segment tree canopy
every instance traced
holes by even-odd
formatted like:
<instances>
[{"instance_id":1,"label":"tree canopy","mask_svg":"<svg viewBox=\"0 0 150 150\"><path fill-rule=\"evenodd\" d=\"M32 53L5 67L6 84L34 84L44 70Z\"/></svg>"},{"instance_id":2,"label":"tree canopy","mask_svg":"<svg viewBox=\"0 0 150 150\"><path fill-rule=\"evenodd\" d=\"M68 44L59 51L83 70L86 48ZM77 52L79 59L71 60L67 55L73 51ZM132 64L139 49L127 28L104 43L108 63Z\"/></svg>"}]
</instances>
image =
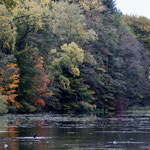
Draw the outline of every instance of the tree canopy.
<instances>
[{"instance_id":1,"label":"tree canopy","mask_svg":"<svg viewBox=\"0 0 150 150\"><path fill-rule=\"evenodd\" d=\"M150 56L150 20L144 17L128 16L124 16L117 9L113 0L71 0L67 1L63 0L59 0L55 1L51 0L0 0L0 90L0 113L15 112L23 113L45 111L70 112L79 113L95 112L105 114L127 109L136 105L150 105L150 82L149 78Z\"/></svg>"}]
</instances>

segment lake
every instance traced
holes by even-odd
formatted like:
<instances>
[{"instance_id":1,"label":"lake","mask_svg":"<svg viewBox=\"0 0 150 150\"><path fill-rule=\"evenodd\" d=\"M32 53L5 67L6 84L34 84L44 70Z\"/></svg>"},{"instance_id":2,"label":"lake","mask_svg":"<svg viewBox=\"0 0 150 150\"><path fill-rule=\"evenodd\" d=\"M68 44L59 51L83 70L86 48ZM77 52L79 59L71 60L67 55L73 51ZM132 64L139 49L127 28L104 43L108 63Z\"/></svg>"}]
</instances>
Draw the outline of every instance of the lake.
<instances>
[{"instance_id":1,"label":"lake","mask_svg":"<svg viewBox=\"0 0 150 150\"><path fill-rule=\"evenodd\" d=\"M103 118L96 115L85 115L63 114L52 114L48 113L44 114L21 114L9 115L0 116L0 150L48 150L150 150L150 113L141 112L137 113L132 113L117 115L114 117Z\"/></svg>"}]
</instances>

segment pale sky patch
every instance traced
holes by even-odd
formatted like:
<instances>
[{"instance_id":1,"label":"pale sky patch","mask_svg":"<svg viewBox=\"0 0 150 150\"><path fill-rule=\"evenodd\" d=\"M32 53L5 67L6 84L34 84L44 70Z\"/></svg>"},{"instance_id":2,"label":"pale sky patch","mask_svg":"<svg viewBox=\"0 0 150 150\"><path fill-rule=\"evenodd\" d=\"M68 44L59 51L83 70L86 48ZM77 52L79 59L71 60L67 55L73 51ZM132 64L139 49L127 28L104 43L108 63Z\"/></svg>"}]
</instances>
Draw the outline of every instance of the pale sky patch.
<instances>
[{"instance_id":1,"label":"pale sky patch","mask_svg":"<svg viewBox=\"0 0 150 150\"><path fill-rule=\"evenodd\" d=\"M144 16L150 19L150 0L116 0L116 5L118 9L120 9L123 14L134 15L140 16Z\"/></svg>"}]
</instances>

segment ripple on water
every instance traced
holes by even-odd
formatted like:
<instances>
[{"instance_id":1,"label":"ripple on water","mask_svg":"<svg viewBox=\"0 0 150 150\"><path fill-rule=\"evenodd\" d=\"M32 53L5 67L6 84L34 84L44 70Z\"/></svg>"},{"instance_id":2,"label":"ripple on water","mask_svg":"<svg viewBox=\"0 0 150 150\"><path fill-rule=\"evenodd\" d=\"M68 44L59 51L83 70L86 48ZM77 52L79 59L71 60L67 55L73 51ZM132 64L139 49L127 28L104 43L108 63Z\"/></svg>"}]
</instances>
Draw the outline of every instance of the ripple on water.
<instances>
[{"instance_id":1,"label":"ripple on water","mask_svg":"<svg viewBox=\"0 0 150 150\"><path fill-rule=\"evenodd\" d=\"M0 116L0 137L4 137L0 141L0 150L7 141L9 148L19 145L22 150L30 149L35 150L41 150L45 149L60 150L58 149L67 150L101 150L121 150L128 149L137 150L138 148L143 149L150 149L149 144L150 134L150 113L145 115L144 114L140 115L128 114L118 116L110 118L102 118L95 115L78 115L68 114L70 115L62 114L42 114L10 115ZM35 139L32 135L37 132L37 136ZM11 139L10 137L14 137Z\"/></svg>"}]
</instances>

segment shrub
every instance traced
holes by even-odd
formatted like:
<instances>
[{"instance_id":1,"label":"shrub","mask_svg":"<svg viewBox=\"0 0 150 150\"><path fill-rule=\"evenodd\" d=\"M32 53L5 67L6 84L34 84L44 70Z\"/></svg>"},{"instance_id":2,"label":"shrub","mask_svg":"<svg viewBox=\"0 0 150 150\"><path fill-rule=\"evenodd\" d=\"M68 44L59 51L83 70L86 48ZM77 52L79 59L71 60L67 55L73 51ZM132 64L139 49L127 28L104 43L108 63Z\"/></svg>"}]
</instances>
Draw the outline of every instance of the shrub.
<instances>
[{"instance_id":1,"label":"shrub","mask_svg":"<svg viewBox=\"0 0 150 150\"><path fill-rule=\"evenodd\" d=\"M0 114L6 114L8 111L7 105L5 103L6 99L5 96L1 95L1 92L0 94Z\"/></svg>"}]
</instances>

